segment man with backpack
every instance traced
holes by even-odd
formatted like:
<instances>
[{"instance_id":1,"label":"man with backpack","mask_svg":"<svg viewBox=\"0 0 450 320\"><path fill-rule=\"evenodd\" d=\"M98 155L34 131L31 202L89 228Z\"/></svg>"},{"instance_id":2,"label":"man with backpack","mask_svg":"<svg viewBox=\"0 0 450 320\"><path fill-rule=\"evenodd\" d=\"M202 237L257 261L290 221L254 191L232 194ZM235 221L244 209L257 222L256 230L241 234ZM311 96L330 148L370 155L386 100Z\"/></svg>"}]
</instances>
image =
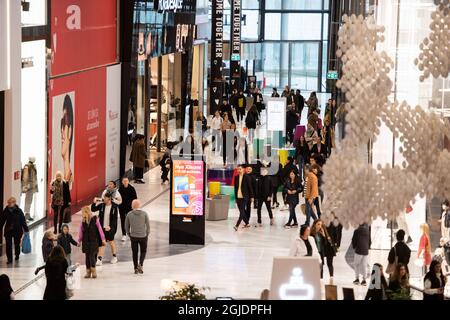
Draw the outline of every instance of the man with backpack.
<instances>
[{"instance_id":1,"label":"man with backpack","mask_svg":"<svg viewBox=\"0 0 450 320\"><path fill-rule=\"evenodd\" d=\"M238 95L235 97L236 105L237 121L239 122L242 120L244 120L246 108L246 99L244 95L242 90L240 90Z\"/></svg>"}]
</instances>

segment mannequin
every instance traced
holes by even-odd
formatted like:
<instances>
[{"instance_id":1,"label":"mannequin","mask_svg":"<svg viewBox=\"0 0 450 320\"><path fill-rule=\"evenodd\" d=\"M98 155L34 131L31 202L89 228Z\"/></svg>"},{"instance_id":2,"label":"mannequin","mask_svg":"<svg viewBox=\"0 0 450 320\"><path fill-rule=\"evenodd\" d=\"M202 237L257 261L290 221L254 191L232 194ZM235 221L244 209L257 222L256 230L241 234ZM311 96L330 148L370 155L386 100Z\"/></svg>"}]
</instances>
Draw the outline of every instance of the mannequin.
<instances>
[{"instance_id":1,"label":"mannequin","mask_svg":"<svg viewBox=\"0 0 450 320\"><path fill-rule=\"evenodd\" d=\"M29 157L29 162L23 167L21 177L22 193L25 194L25 205L24 210L26 219L32 221L33 219L30 213L31 204L33 203L34 194L38 192L38 187L37 170L35 165L35 161L36 161L35 157Z\"/></svg>"}]
</instances>

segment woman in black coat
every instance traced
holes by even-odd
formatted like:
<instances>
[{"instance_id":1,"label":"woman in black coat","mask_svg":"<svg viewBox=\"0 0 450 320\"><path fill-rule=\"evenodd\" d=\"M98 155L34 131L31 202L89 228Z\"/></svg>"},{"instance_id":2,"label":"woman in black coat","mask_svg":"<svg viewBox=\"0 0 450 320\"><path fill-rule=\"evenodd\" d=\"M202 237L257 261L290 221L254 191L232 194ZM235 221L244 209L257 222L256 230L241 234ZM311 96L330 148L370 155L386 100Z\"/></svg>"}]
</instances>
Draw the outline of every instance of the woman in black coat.
<instances>
[{"instance_id":1,"label":"woman in black coat","mask_svg":"<svg viewBox=\"0 0 450 320\"><path fill-rule=\"evenodd\" d=\"M303 188L296 173L292 170L289 174L289 178L287 180L284 185L284 189L286 196L286 202L289 206L289 213L290 213L288 222L285 224L285 228L298 227L297 219L296 216L295 209L299 202L299 194L302 192Z\"/></svg>"},{"instance_id":2,"label":"woman in black coat","mask_svg":"<svg viewBox=\"0 0 450 320\"><path fill-rule=\"evenodd\" d=\"M55 246L52 250L46 264L45 268L45 272L47 283L45 290L43 300L63 300L67 299L66 292L66 276L68 265L65 255L64 250L61 246Z\"/></svg>"},{"instance_id":3,"label":"woman in black coat","mask_svg":"<svg viewBox=\"0 0 450 320\"><path fill-rule=\"evenodd\" d=\"M321 279L323 278L323 268L325 261L326 257L330 278L331 283L334 276L333 258L336 254L336 249L334 245L334 241L329 234L327 229L323 224L322 220L318 219L312 224L311 230L311 236L315 239L318 250L321 257L321 267L320 271Z\"/></svg>"},{"instance_id":4,"label":"woman in black coat","mask_svg":"<svg viewBox=\"0 0 450 320\"><path fill-rule=\"evenodd\" d=\"M279 204L277 200L277 195L279 187L282 185L281 175L282 169L282 165L279 163L278 171L273 175L270 175L270 177L272 184L272 209L280 207L279 206Z\"/></svg>"},{"instance_id":5,"label":"woman in black coat","mask_svg":"<svg viewBox=\"0 0 450 320\"><path fill-rule=\"evenodd\" d=\"M310 151L307 143L306 142L304 135L302 135L299 140L296 144L296 150L295 157L298 167L301 180L304 181L304 166L309 163L310 155Z\"/></svg>"}]
</instances>

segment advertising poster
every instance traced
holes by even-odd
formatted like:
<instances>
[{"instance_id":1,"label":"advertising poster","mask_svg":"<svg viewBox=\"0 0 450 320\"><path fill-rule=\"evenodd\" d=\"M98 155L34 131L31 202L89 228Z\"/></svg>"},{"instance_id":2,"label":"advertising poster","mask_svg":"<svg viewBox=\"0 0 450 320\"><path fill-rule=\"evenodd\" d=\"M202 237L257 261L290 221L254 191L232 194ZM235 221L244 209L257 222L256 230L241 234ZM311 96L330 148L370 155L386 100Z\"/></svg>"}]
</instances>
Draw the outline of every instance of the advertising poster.
<instances>
[{"instance_id":1,"label":"advertising poster","mask_svg":"<svg viewBox=\"0 0 450 320\"><path fill-rule=\"evenodd\" d=\"M204 181L204 162L201 160L173 160L173 177L171 194L172 200L172 215L195 216L202 216L204 213L204 192L205 188Z\"/></svg>"},{"instance_id":2,"label":"advertising poster","mask_svg":"<svg viewBox=\"0 0 450 320\"><path fill-rule=\"evenodd\" d=\"M224 26L223 13L224 5L223 0L212 0L211 9L212 7L211 16L212 31L211 34L211 57L210 96L210 114L214 114L215 110L217 110L222 103L223 69L222 65L223 59L223 38Z\"/></svg>"},{"instance_id":3,"label":"advertising poster","mask_svg":"<svg viewBox=\"0 0 450 320\"><path fill-rule=\"evenodd\" d=\"M231 3L232 20L231 29L232 30L231 35L230 65L230 71L231 75L230 79L231 89L240 89L241 73L241 0L232 0Z\"/></svg>"},{"instance_id":4,"label":"advertising poster","mask_svg":"<svg viewBox=\"0 0 450 320\"><path fill-rule=\"evenodd\" d=\"M266 108L267 110L267 131L280 131L284 132L286 123L286 98L267 98Z\"/></svg>"},{"instance_id":5,"label":"advertising poster","mask_svg":"<svg viewBox=\"0 0 450 320\"><path fill-rule=\"evenodd\" d=\"M115 63L117 59L117 0L53 0L51 3L51 46L53 54L51 68L51 75L55 76L88 69L97 66L101 66Z\"/></svg>"},{"instance_id":6,"label":"advertising poster","mask_svg":"<svg viewBox=\"0 0 450 320\"><path fill-rule=\"evenodd\" d=\"M107 82L106 105L107 109L106 116L106 151L105 166L106 170L105 185L108 181L117 179L120 174L120 111L121 93L120 89L121 79L121 65L116 65L107 68Z\"/></svg>"},{"instance_id":7,"label":"advertising poster","mask_svg":"<svg viewBox=\"0 0 450 320\"><path fill-rule=\"evenodd\" d=\"M104 187L105 179L106 114L106 68L99 68L69 76L51 80L50 85L49 134L51 138L49 142L49 184L52 180L57 170L61 170L66 180L71 182L72 203L76 203L87 199L91 197Z\"/></svg>"}]
</instances>

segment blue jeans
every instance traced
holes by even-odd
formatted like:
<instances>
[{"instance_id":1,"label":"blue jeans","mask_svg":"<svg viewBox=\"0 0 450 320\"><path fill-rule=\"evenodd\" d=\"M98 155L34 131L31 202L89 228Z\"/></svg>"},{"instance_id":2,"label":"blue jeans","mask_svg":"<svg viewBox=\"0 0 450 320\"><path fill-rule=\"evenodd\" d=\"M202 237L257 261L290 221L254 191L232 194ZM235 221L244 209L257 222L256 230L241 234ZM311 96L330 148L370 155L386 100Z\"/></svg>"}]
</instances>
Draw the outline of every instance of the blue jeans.
<instances>
[{"instance_id":1,"label":"blue jeans","mask_svg":"<svg viewBox=\"0 0 450 320\"><path fill-rule=\"evenodd\" d=\"M305 208L306 214L306 218L305 225L309 226L310 225L310 221L311 217L312 217L314 221L317 220L317 217L313 210L311 205L310 204L308 200L306 200L306 210ZM313 204L314 206L314 203Z\"/></svg>"},{"instance_id":2,"label":"blue jeans","mask_svg":"<svg viewBox=\"0 0 450 320\"><path fill-rule=\"evenodd\" d=\"M304 170L305 162L303 158L304 157L299 157L298 160L298 164L299 176L302 182L303 180L304 182Z\"/></svg>"}]
</instances>

